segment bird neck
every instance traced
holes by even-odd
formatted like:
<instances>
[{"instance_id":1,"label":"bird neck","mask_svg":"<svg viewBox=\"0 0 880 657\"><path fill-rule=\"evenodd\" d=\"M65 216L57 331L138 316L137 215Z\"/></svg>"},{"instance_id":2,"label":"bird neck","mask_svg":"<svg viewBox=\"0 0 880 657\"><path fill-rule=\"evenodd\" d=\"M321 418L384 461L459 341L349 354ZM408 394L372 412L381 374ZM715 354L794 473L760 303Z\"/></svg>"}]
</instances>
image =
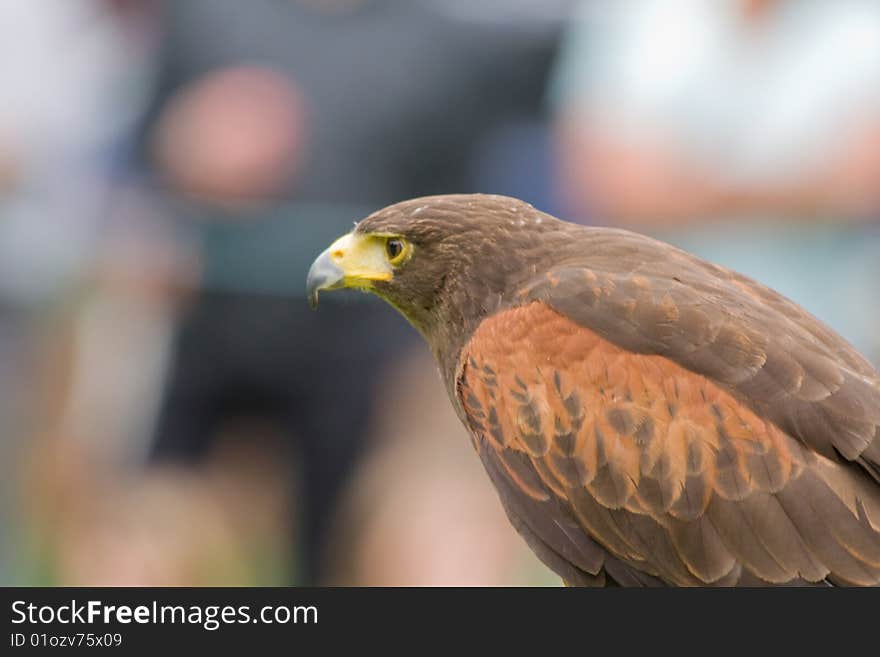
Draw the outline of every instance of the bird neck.
<instances>
[{"instance_id":1,"label":"bird neck","mask_svg":"<svg viewBox=\"0 0 880 657\"><path fill-rule=\"evenodd\" d=\"M427 342L438 365L450 396L454 401L455 378L462 352L477 327L486 317L508 305L502 285L493 285L484 281L476 283L470 280L466 286L458 276L449 276L444 282L444 291L437 297L442 300L430 310L428 320L420 324L413 322Z\"/></svg>"}]
</instances>

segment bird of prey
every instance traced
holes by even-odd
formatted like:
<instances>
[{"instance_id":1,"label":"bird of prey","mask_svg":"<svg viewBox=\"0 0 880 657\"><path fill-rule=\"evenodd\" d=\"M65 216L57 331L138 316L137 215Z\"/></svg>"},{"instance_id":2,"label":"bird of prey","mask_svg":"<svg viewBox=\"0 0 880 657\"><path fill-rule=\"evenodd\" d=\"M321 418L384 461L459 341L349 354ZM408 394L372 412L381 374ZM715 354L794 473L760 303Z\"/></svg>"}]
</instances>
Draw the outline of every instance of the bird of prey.
<instances>
[{"instance_id":1,"label":"bird of prey","mask_svg":"<svg viewBox=\"0 0 880 657\"><path fill-rule=\"evenodd\" d=\"M370 291L390 303L419 330L435 356L451 402L465 426L511 522L538 557L569 585L673 586L870 585L880 584L880 375L849 343L794 303L753 280L661 242L624 230L577 225L556 219L517 199L490 195L444 195L401 202L371 214L317 257L308 275L307 290L313 306L320 291L346 287Z\"/></svg>"}]
</instances>

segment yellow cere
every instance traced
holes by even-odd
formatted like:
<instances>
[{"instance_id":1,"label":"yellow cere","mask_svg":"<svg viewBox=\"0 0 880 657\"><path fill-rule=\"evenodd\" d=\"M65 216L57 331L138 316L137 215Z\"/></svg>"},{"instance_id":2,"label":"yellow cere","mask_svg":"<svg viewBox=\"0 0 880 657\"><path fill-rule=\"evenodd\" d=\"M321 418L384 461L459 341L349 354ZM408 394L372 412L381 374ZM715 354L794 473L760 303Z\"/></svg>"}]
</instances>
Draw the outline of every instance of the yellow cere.
<instances>
[{"instance_id":1,"label":"yellow cere","mask_svg":"<svg viewBox=\"0 0 880 657\"><path fill-rule=\"evenodd\" d=\"M393 279L393 267L399 264L408 256L410 249L407 243L399 238L392 236L349 233L336 240L328 249L332 262L344 272L345 287L368 287L372 281L387 281ZM398 239L404 248L390 261L386 246L390 239Z\"/></svg>"}]
</instances>

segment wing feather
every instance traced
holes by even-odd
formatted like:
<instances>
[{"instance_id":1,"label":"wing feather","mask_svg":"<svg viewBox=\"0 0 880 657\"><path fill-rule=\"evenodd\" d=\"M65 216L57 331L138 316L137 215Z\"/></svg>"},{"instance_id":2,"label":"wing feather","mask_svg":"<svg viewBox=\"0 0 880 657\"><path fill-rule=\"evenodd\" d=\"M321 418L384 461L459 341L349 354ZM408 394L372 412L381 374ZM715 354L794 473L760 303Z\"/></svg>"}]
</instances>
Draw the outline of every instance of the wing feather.
<instances>
[{"instance_id":1,"label":"wing feather","mask_svg":"<svg viewBox=\"0 0 880 657\"><path fill-rule=\"evenodd\" d=\"M571 582L572 572L554 564L560 560L593 578L605 575L622 583L663 582L676 585L833 582L860 585L880 583L880 489L866 471L791 435L741 397L736 390L663 355L628 351L543 303L532 303L499 313L481 324L467 347L457 387L459 401L490 475L508 510L527 539L549 554L544 561ZM802 390L805 377L822 378L824 387L839 386L825 401L837 396L848 375L814 374L828 367L826 360L763 359L768 342L751 335L738 338L701 309L694 317L705 343L690 352L697 355L720 338L723 343L709 361L716 372L743 382L742 371L749 370L755 378L771 360L775 365L765 372L765 381L773 380L779 403L791 405L793 391ZM859 417L870 417L869 409L841 395L834 402ZM684 315L666 310L653 315L671 320ZM729 368L738 361L743 367L735 377ZM824 407L829 424L837 411ZM814 385L808 393L815 398L820 392Z\"/></svg>"},{"instance_id":2,"label":"wing feather","mask_svg":"<svg viewBox=\"0 0 880 657\"><path fill-rule=\"evenodd\" d=\"M772 290L748 278L651 239L622 231L604 231L590 242L583 255L560 264L546 275L537 277L519 291L520 302L541 301L577 323L629 352L662 355L688 370L713 381L793 437L826 456L857 462L860 457L873 468L880 468L878 434L880 427L880 375L852 346L798 306ZM639 262L638 275L632 274L632 262Z\"/></svg>"}]
</instances>

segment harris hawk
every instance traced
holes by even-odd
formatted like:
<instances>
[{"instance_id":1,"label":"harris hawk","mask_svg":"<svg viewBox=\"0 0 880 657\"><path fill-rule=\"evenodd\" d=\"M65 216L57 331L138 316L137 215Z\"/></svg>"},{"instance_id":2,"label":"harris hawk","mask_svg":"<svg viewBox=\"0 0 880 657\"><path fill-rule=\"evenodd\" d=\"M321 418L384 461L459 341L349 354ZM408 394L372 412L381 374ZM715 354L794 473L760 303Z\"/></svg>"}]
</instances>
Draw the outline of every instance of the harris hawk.
<instances>
[{"instance_id":1,"label":"harris hawk","mask_svg":"<svg viewBox=\"0 0 880 657\"><path fill-rule=\"evenodd\" d=\"M513 198L489 195L445 195L404 201L371 214L317 257L309 272L306 291L315 306L319 291L347 287L373 292L399 310L425 338L436 359L450 399L496 489L511 523L541 560L571 585L678 586L727 585L875 585L880 583L880 375L850 344L794 303L753 280L654 239L623 230L583 226L561 221Z\"/></svg>"}]
</instances>

